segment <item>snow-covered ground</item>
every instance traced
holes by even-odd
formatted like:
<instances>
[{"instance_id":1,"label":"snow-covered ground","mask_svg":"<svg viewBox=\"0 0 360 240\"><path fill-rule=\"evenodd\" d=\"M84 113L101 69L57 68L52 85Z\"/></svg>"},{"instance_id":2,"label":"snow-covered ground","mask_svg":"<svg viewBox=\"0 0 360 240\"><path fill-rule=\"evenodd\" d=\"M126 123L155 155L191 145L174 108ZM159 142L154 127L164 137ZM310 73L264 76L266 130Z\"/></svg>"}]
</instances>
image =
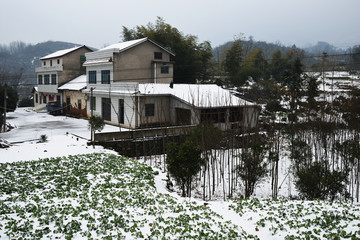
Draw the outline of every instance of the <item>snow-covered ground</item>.
<instances>
[{"instance_id":1,"label":"snow-covered ground","mask_svg":"<svg viewBox=\"0 0 360 240\"><path fill-rule=\"evenodd\" d=\"M87 146L88 139L90 138L90 132L88 128L88 121L83 119L77 119L64 116L52 116L45 112L38 113L26 108L19 108L14 112L7 113L7 122L15 128L5 133L0 133L0 139L5 140L11 144L11 148L0 148L0 162L11 162L25 160L35 160L41 158L46 158L96 152L114 152L98 146ZM111 131L118 131L119 128L107 124L102 132ZM47 141L43 143L39 143L41 135L47 135Z\"/></svg>"},{"instance_id":2,"label":"snow-covered ground","mask_svg":"<svg viewBox=\"0 0 360 240\"><path fill-rule=\"evenodd\" d=\"M283 200L276 202L255 199L243 202L218 200L205 203L198 199L183 199L175 192L169 193L166 187L166 174L159 169L159 174L155 176L155 184L157 193L169 194L180 202L195 202L201 206L205 204L214 212L220 215L224 222L228 221L244 230L249 235L254 235L261 239L285 239L285 235L295 235L294 239L301 239L308 234L316 234L316 230L325 235L319 239L327 239L325 232L321 232L321 225L324 218L324 211L335 216L347 217L343 214L356 214L360 206L355 204L353 209L350 203L343 205L336 203L318 203L311 201L293 201ZM63 116L52 116L45 113L37 113L25 108L21 108L12 113L8 113L8 122L15 128L5 133L0 133L0 138L10 143L10 148L0 148L0 163L13 162L28 160L36 160L40 158L46 158L91 153L116 153L99 146L94 147L86 145L90 135L87 121L82 119L76 119ZM359 232L360 226L360 218L355 216L352 222L347 222L347 232ZM263 193L269 191L267 183L262 183L256 191L258 197L264 197ZM119 131L118 127L107 125L103 131ZM42 134L47 136L47 141L42 143L38 142ZM288 166L283 165L284 172ZM360 233L356 233L358 238ZM318 219L319 215L323 218ZM346 205L349 209L345 209ZM303 225L310 224L310 226Z\"/></svg>"}]
</instances>

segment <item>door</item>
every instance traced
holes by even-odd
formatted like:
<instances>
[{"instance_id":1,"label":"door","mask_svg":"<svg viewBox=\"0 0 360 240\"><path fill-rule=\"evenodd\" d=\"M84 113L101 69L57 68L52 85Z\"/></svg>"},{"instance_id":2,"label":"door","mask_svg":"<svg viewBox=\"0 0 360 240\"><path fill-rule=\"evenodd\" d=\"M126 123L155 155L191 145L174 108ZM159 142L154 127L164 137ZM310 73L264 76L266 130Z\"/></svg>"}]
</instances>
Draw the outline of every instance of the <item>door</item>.
<instances>
[{"instance_id":1,"label":"door","mask_svg":"<svg viewBox=\"0 0 360 240\"><path fill-rule=\"evenodd\" d=\"M111 99L109 98L102 98L102 116L104 120L111 121Z\"/></svg>"},{"instance_id":2,"label":"door","mask_svg":"<svg viewBox=\"0 0 360 240\"><path fill-rule=\"evenodd\" d=\"M66 110L69 115L71 108L71 104L70 97L66 97Z\"/></svg>"}]
</instances>

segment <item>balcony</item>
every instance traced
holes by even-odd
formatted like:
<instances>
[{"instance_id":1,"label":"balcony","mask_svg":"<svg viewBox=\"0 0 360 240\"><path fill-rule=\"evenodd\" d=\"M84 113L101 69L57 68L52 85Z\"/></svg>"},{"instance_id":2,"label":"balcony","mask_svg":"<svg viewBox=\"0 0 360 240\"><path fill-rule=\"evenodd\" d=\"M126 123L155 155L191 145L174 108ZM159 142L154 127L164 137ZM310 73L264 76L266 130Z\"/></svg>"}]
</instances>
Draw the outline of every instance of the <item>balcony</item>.
<instances>
[{"instance_id":1,"label":"balcony","mask_svg":"<svg viewBox=\"0 0 360 240\"><path fill-rule=\"evenodd\" d=\"M48 66L42 67L37 67L35 70L36 73L47 72L63 71L63 66L61 65L58 65L54 66L50 66L52 67Z\"/></svg>"}]
</instances>

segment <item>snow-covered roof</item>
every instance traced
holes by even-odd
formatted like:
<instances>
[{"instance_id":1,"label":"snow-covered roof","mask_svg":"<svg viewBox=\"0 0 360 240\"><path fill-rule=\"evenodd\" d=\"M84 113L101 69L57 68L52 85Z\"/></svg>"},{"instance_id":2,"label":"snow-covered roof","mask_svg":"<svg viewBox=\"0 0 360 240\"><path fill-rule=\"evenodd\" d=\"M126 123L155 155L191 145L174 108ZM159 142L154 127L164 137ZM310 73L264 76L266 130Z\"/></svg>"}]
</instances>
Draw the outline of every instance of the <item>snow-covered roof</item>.
<instances>
[{"instance_id":1,"label":"snow-covered roof","mask_svg":"<svg viewBox=\"0 0 360 240\"><path fill-rule=\"evenodd\" d=\"M252 103L238 97L232 95L229 90L224 89L214 84L174 84L172 89L169 84L150 84L139 84L139 90L140 94L149 95L172 95L185 102L199 108L208 108L225 107L251 105L256 105Z\"/></svg>"},{"instance_id":2,"label":"snow-covered roof","mask_svg":"<svg viewBox=\"0 0 360 240\"><path fill-rule=\"evenodd\" d=\"M82 75L72 80L58 88L60 90L71 90L78 91L83 89L86 88L87 83L86 80L86 75Z\"/></svg>"},{"instance_id":3,"label":"snow-covered roof","mask_svg":"<svg viewBox=\"0 0 360 240\"><path fill-rule=\"evenodd\" d=\"M60 57L65 55L82 47L84 46L78 46L76 47L70 48L68 49L60 50L45 56L40 59L43 60L53 58Z\"/></svg>"},{"instance_id":4,"label":"snow-covered roof","mask_svg":"<svg viewBox=\"0 0 360 240\"><path fill-rule=\"evenodd\" d=\"M84 62L83 66L97 65L101 64L105 64L112 63L112 58L110 57L106 57L104 58L99 58L87 60Z\"/></svg>"},{"instance_id":5,"label":"snow-covered roof","mask_svg":"<svg viewBox=\"0 0 360 240\"><path fill-rule=\"evenodd\" d=\"M173 53L159 44L146 37L147 38L142 38L140 39L123 42L110 45L106 47L99 50L97 51L106 51L110 50L114 52L122 52L135 46L144 42L148 41L154 44L162 49L172 55L174 55L174 53Z\"/></svg>"}]
</instances>

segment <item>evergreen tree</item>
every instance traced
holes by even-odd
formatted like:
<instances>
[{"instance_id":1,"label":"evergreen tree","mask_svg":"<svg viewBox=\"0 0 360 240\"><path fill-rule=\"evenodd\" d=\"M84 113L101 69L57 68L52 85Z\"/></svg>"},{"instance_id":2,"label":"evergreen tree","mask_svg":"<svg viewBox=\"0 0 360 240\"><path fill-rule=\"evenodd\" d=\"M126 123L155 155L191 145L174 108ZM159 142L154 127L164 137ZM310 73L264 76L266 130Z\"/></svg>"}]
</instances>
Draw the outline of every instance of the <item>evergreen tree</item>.
<instances>
[{"instance_id":1,"label":"evergreen tree","mask_svg":"<svg viewBox=\"0 0 360 240\"><path fill-rule=\"evenodd\" d=\"M182 197L191 196L191 190L192 180L201 169L204 163L204 160L201 156L202 149L189 140L188 139L186 142L180 145L173 143L168 145L166 161L167 167L170 174L180 186L182 193Z\"/></svg>"},{"instance_id":2,"label":"evergreen tree","mask_svg":"<svg viewBox=\"0 0 360 240\"><path fill-rule=\"evenodd\" d=\"M240 39L236 40L235 40L231 47L227 50L225 57L224 64L224 68L227 74L227 81L232 84L236 86L240 86L244 84L245 80L241 78L241 66L243 58L242 57L242 50L243 52L242 46L242 42Z\"/></svg>"},{"instance_id":3,"label":"evergreen tree","mask_svg":"<svg viewBox=\"0 0 360 240\"><path fill-rule=\"evenodd\" d=\"M195 83L197 80L202 81L208 80L209 75L208 74L212 57L212 49L210 43L206 42L198 44L198 40L196 36L192 35L185 35L176 28L165 22L162 18L158 17L155 24L149 23L145 26L138 26L133 29L129 29L123 26L122 35L123 41L127 41L147 37L163 46L168 48L175 53L174 62L175 60L174 69L174 83Z\"/></svg>"},{"instance_id":4,"label":"evergreen tree","mask_svg":"<svg viewBox=\"0 0 360 240\"><path fill-rule=\"evenodd\" d=\"M247 198L251 196L254 192L256 184L263 178L267 175L267 164L265 161L265 156L266 150L264 145L260 143L257 143L249 148L244 148L241 154L241 164L237 166L237 172L245 187L245 197Z\"/></svg>"}]
</instances>

